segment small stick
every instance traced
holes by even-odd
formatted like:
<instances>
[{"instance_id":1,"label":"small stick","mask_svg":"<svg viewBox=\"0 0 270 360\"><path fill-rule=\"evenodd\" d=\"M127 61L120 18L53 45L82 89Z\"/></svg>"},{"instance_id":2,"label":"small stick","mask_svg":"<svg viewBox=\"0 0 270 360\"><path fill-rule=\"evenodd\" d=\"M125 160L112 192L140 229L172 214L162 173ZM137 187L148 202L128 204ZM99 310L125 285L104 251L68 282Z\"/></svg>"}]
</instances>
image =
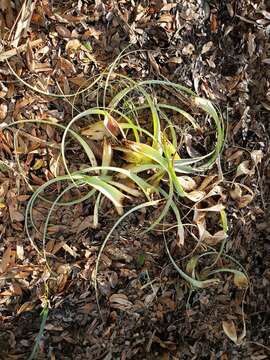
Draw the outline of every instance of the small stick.
<instances>
[{"instance_id":1,"label":"small stick","mask_svg":"<svg viewBox=\"0 0 270 360\"><path fill-rule=\"evenodd\" d=\"M6 61L8 59L14 56L18 53L26 51L27 47L27 43L26 43L16 48L0 53L0 62ZM32 47L36 47L42 43L44 41L41 39L36 39L38 40L31 41L30 44Z\"/></svg>"}]
</instances>

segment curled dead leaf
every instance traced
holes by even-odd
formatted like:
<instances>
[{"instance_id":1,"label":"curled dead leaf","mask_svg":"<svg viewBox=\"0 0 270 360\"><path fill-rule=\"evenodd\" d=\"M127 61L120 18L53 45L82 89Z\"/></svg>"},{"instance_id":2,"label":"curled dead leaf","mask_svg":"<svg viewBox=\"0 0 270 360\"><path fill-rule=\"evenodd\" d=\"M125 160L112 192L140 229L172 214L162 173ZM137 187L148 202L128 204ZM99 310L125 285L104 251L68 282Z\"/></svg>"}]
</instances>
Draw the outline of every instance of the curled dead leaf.
<instances>
[{"instance_id":1,"label":"curled dead leaf","mask_svg":"<svg viewBox=\"0 0 270 360\"><path fill-rule=\"evenodd\" d=\"M29 302L31 301L27 302L26 302L22 305L20 307L17 312L17 316L18 315L24 312L31 311L32 311L35 305L34 302Z\"/></svg>"},{"instance_id":2,"label":"curled dead leaf","mask_svg":"<svg viewBox=\"0 0 270 360\"><path fill-rule=\"evenodd\" d=\"M241 198L242 194L242 190L239 184L237 183L234 184L234 189L230 190L230 195L233 200L237 200Z\"/></svg>"},{"instance_id":3,"label":"curled dead leaf","mask_svg":"<svg viewBox=\"0 0 270 360\"><path fill-rule=\"evenodd\" d=\"M245 195L241 197L240 198L237 203L238 204L238 208L240 209L245 207L253 201L254 195L248 194L246 195Z\"/></svg>"},{"instance_id":4,"label":"curled dead leaf","mask_svg":"<svg viewBox=\"0 0 270 360\"><path fill-rule=\"evenodd\" d=\"M253 150L251 153L251 157L254 162L255 165L258 165L262 160L264 155L262 151L263 150Z\"/></svg>"},{"instance_id":5,"label":"curled dead leaf","mask_svg":"<svg viewBox=\"0 0 270 360\"><path fill-rule=\"evenodd\" d=\"M130 308L134 305L128 300L128 298L125 294L119 293L115 293L117 294L112 294L109 299L110 304L115 306L112 307L117 307L117 305L120 305L126 308Z\"/></svg>"},{"instance_id":6,"label":"curled dead leaf","mask_svg":"<svg viewBox=\"0 0 270 360\"><path fill-rule=\"evenodd\" d=\"M241 162L237 168L236 176L234 177L238 177L243 175L247 175L249 176L254 174L255 173L254 168L253 166L249 166L251 165L249 160L244 160L246 161Z\"/></svg>"},{"instance_id":7,"label":"curled dead leaf","mask_svg":"<svg viewBox=\"0 0 270 360\"><path fill-rule=\"evenodd\" d=\"M194 190L197 186L195 180L188 176L179 176L177 178L180 184L185 191L190 191Z\"/></svg>"},{"instance_id":8,"label":"curled dead leaf","mask_svg":"<svg viewBox=\"0 0 270 360\"><path fill-rule=\"evenodd\" d=\"M204 44L202 49L201 54L203 54L207 52L212 48L213 44L213 43L214 42L210 41L208 42L205 44Z\"/></svg>"},{"instance_id":9,"label":"curled dead leaf","mask_svg":"<svg viewBox=\"0 0 270 360\"><path fill-rule=\"evenodd\" d=\"M234 280L233 278L234 283L237 287L241 289L245 289L249 287L249 282L247 277L243 272L237 271L234 275Z\"/></svg>"},{"instance_id":10,"label":"curled dead leaf","mask_svg":"<svg viewBox=\"0 0 270 360\"><path fill-rule=\"evenodd\" d=\"M7 110L8 110L7 104L3 103L1 104L0 105L0 121L2 121L6 118L7 114Z\"/></svg>"},{"instance_id":11,"label":"curled dead leaf","mask_svg":"<svg viewBox=\"0 0 270 360\"><path fill-rule=\"evenodd\" d=\"M104 119L104 125L107 130L110 134L111 136L116 138L117 136L121 134L124 139L125 137L124 133L118 122L110 115L106 115Z\"/></svg>"},{"instance_id":12,"label":"curled dead leaf","mask_svg":"<svg viewBox=\"0 0 270 360\"><path fill-rule=\"evenodd\" d=\"M231 320L228 321L222 321L222 325L224 333L228 336L230 340L232 340L236 345L237 343L237 339L238 341L236 329L234 322Z\"/></svg>"},{"instance_id":13,"label":"curled dead leaf","mask_svg":"<svg viewBox=\"0 0 270 360\"><path fill-rule=\"evenodd\" d=\"M185 196L189 199L194 202L198 202L202 200L204 198L205 194L205 192L196 190L192 191L188 193L185 193Z\"/></svg>"},{"instance_id":14,"label":"curled dead leaf","mask_svg":"<svg viewBox=\"0 0 270 360\"><path fill-rule=\"evenodd\" d=\"M106 134L107 133L104 125L103 121L98 121L85 128L81 131L81 134L89 137L90 139L95 140L102 140Z\"/></svg>"}]
</instances>

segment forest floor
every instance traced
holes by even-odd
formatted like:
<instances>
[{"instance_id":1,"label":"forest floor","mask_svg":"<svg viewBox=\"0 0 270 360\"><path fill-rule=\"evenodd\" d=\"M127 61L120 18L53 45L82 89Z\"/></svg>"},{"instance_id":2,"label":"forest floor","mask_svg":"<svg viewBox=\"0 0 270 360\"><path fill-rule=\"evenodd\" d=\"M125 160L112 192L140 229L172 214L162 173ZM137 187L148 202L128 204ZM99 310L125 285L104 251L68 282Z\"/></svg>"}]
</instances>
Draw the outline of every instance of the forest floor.
<instances>
[{"instance_id":1,"label":"forest floor","mask_svg":"<svg viewBox=\"0 0 270 360\"><path fill-rule=\"evenodd\" d=\"M269 218L270 184L269 150L270 70L270 6L267 0L215 0L135 1L40 0L34 1L0 0L0 150L0 359L28 359L37 343L36 359L65 360L158 359L261 360L270 358L270 222ZM35 123L2 129L6 126L23 119L45 119L65 125L77 112L85 110L92 96L83 94L76 99L76 107L65 97L52 97L45 93L70 94L83 87L85 80L104 71L127 46L127 54L117 65L116 71L135 79L166 79L187 86L203 97L209 98L220 108L226 120L226 144L220 160L226 186L235 180L235 169L243 164L241 176L236 179L248 192L227 203L229 234L224 251L239 262L248 274L250 285L247 289L239 289L232 284L231 276L224 274L217 286L191 291L189 286L177 273L166 255L162 232L154 231L142 234L142 229L159 211L134 213L120 224L105 249L98 281L102 320L99 313L92 279L97 253L103 240L118 217L114 209L107 206L95 230L91 225L93 209L89 203L60 208L55 215L54 224L49 227L49 234L53 239L46 244L46 251L50 253L57 273L52 276L27 237L24 226L26 206L33 190L56 175L61 135L56 128ZM170 247L176 260L182 259L193 250L187 235L185 249ZM34 208L35 221L39 227L48 210L43 203ZM74 158L81 159L81 148L74 146L70 151ZM234 341L223 330L224 321L232 326L230 334ZM42 319L46 320L37 342ZM41 313L46 303L48 316ZM168 232L169 242L174 235ZM37 233L34 240L40 240Z\"/></svg>"}]
</instances>

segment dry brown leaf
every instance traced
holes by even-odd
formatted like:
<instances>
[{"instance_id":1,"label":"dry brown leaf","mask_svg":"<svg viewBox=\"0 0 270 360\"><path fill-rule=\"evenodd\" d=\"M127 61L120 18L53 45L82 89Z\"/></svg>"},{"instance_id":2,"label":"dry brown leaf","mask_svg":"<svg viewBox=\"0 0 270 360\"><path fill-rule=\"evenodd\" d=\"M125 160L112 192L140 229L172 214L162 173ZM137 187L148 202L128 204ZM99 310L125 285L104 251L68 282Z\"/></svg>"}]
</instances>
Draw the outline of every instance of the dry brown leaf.
<instances>
[{"instance_id":1,"label":"dry brown leaf","mask_svg":"<svg viewBox=\"0 0 270 360\"><path fill-rule=\"evenodd\" d=\"M106 250L105 250L110 256L113 260L124 260L129 263L133 260L133 257L129 255L125 252L123 248L116 246L114 246L110 245L112 246L107 246Z\"/></svg>"},{"instance_id":2,"label":"dry brown leaf","mask_svg":"<svg viewBox=\"0 0 270 360\"><path fill-rule=\"evenodd\" d=\"M236 344L237 344L237 339L238 341L236 329L234 322L231 320L228 321L222 321L222 324L223 330L225 333L229 338L231 340Z\"/></svg>"},{"instance_id":3,"label":"dry brown leaf","mask_svg":"<svg viewBox=\"0 0 270 360\"><path fill-rule=\"evenodd\" d=\"M183 188L186 191L190 191L194 190L197 186L195 180L188 176L179 176L177 178L180 184Z\"/></svg>"},{"instance_id":4,"label":"dry brown leaf","mask_svg":"<svg viewBox=\"0 0 270 360\"><path fill-rule=\"evenodd\" d=\"M36 4L36 0L26 0L23 4L20 10L19 15L17 19L16 29L13 40L11 44L16 48L18 45L21 38L27 35L27 33L31 20L32 15Z\"/></svg>"},{"instance_id":5,"label":"dry brown leaf","mask_svg":"<svg viewBox=\"0 0 270 360\"><path fill-rule=\"evenodd\" d=\"M244 160L246 161L241 162L237 168L236 176L234 177L238 177L244 175L254 175L255 171L253 165L251 168L250 165L251 165L249 160Z\"/></svg>"},{"instance_id":6,"label":"dry brown leaf","mask_svg":"<svg viewBox=\"0 0 270 360\"><path fill-rule=\"evenodd\" d=\"M249 283L248 279L245 274L241 272L238 272L234 274L234 278L233 279L234 283L238 288L245 289L249 287Z\"/></svg>"},{"instance_id":7,"label":"dry brown leaf","mask_svg":"<svg viewBox=\"0 0 270 360\"><path fill-rule=\"evenodd\" d=\"M128 298L125 294L119 293L115 294L112 294L109 299L111 305L118 304L125 307L126 308L130 308L134 305L128 300Z\"/></svg>"},{"instance_id":8,"label":"dry brown leaf","mask_svg":"<svg viewBox=\"0 0 270 360\"><path fill-rule=\"evenodd\" d=\"M212 12L210 19L211 32L216 33L218 30L218 24L217 15L213 13Z\"/></svg>"},{"instance_id":9,"label":"dry brown leaf","mask_svg":"<svg viewBox=\"0 0 270 360\"><path fill-rule=\"evenodd\" d=\"M242 190L239 184L237 183L234 184L234 189L233 189L229 191L230 195L233 200L237 200L241 198L242 194Z\"/></svg>"},{"instance_id":10,"label":"dry brown leaf","mask_svg":"<svg viewBox=\"0 0 270 360\"><path fill-rule=\"evenodd\" d=\"M102 34L102 31L98 30L94 27L88 26L87 30L85 31L84 36L90 37L94 37L98 41Z\"/></svg>"},{"instance_id":11,"label":"dry brown leaf","mask_svg":"<svg viewBox=\"0 0 270 360\"><path fill-rule=\"evenodd\" d=\"M17 258L21 260L24 260L24 249L23 245L17 244L16 246L16 250Z\"/></svg>"},{"instance_id":12,"label":"dry brown leaf","mask_svg":"<svg viewBox=\"0 0 270 360\"><path fill-rule=\"evenodd\" d=\"M193 44L190 43L186 45L182 50L182 54L187 56L191 56L195 50L195 48Z\"/></svg>"},{"instance_id":13,"label":"dry brown leaf","mask_svg":"<svg viewBox=\"0 0 270 360\"><path fill-rule=\"evenodd\" d=\"M246 195L244 195L239 198L241 199L238 199L237 204L238 204L238 208L240 209L245 207L253 201L254 195L248 194Z\"/></svg>"},{"instance_id":14,"label":"dry brown leaf","mask_svg":"<svg viewBox=\"0 0 270 360\"><path fill-rule=\"evenodd\" d=\"M2 121L6 118L7 114L8 107L6 103L1 103L0 106L0 121ZM1 53L0 55L1 57Z\"/></svg>"},{"instance_id":15,"label":"dry brown leaf","mask_svg":"<svg viewBox=\"0 0 270 360\"><path fill-rule=\"evenodd\" d=\"M16 282L14 283L10 286L10 290L11 290L13 296L21 296L22 294L22 290L21 286L17 283Z\"/></svg>"},{"instance_id":16,"label":"dry brown leaf","mask_svg":"<svg viewBox=\"0 0 270 360\"><path fill-rule=\"evenodd\" d=\"M75 257L79 256L78 255L75 250L72 249L68 244L64 243L62 246L63 249L68 252L71 256Z\"/></svg>"},{"instance_id":17,"label":"dry brown leaf","mask_svg":"<svg viewBox=\"0 0 270 360\"><path fill-rule=\"evenodd\" d=\"M78 226L76 233L77 231L77 234L89 228L95 228L95 226L93 222L93 217L94 216L90 215L86 217L85 217L82 222L81 221L79 226L79 228Z\"/></svg>"},{"instance_id":18,"label":"dry brown leaf","mask_svg":"<svg viewBox=\"0 0 270 360\"><path fill-rule=\"evenodd\" d=\"M0 273L4 273L7 269L10 263L12 256L12 249L10 245L4 252L0 265Z\"/></svg>"},{"instance_id":19,"label":"dry brown leaf","mask_svg":"<svg viewBox=\"0 0 270 360\"><path fill-rule=\"evenodd\" d=\"M207 52L212 48L213 44L213 43L214 42L210 41L208 42L205 44L204 44L202 49L201 54L203 54Z\"/></svg>"},{"instance_id":20,"label":"dry brown leaf","mask_svg":"<svg viewBox=\"0 0 270 360\"><path fill-rule=\"evenodd\" d=\"M81 134L88 137L93 140L102 140L107 133L106 128L105 130L104 122L102 121L97 121L81 131Z\"/></svg>"},{"instance_id":21,"label":"dry brown leaf","mask_svg":"<svg viewBox=\"0 0 270 360\"><path fill-rule=\"evenodd\" d=\"M264 155L262 151L263 150L253 150L251 153L251 157L255 164L255 165L259 165L257 164L261 163L262 160Z\"/></svg>"},{"instance_id":22,"label":"dry brown leaf","mask_svg":"<svg viewBox=\"0 0 270 360\"><path fill-rule=\"evenodd\" d=\"M185 194L185 196L189 199L194 202L198 202L202 200L204 198L205 194L205 192L196 190L190 192Z\"/></svg>"},{"instance_id":23,"label":"dry brown leaf","mask_svg":"<svg viewBox=\"0 0 270 360\"><path fill-rule=\"evenodd\" d=\"M71 38L71 33L65 26L61 25L57 25L55 28L59 36L63 37L64 38Z\"/></svg>"},{"instance_id":24,"label":"dry brown leaf","mask_svg":"<svg viewBox=\"0 0 270 360\"><path fill-rule=\"evenodd\" d=\"M70 76L76 73L76 70L73 64L68 60L62 57L59 57L58 60L57 66L68 76Z\"/></svg>"},{"instance_id":25,"label":"dry brown leaf","mask_svg":"<svg viewBox=\"0 0 270 360\"><path fill-rule=\"evenodd\" d=\"M66 45L66 51L69 57L73 57L71 56L74 55L78 50L79 52L79 50L81 46L81 42L77 39L72 39L68 41ZM85 78L82 79L85 81Z\"/></svg>"},{"instance_id":26,"label":"dry brown leaf","mask_svg":"<svg viewBox=\"0 0 270 360\"><path fill-rule=\"evenodd\" d=\"M18 315L24 312L31 311L33 310L35 305L34 302L28 301L30 302L26 302L22 305L20 307L17 312L17 316Z\"/></svg>"},{"instance_id":27,"label":"dry brown leaf","mask_svg":"<svg viewBox=\"0 0 270 360\"><path fill-rule=\"evenodd\" d=\"M9 207L10 215L12 222L17 221L17 222L21 222L24 221L24 214L16 210L15 210L11 207Z\"/></svg>"},{"instance_id":28,"label":"dry brown leaf","mask_svg":"<svg viewBox=\"0 0 270 360\"><path fill-rule=\"evenodd\" d=\"M35 70L35 66L34 55L31 44L28 40L27 42L26 55L26 62L28 67L31 72L33 72Z\"/></svg>"},{"instance_id":29,"label":"dry brown leaf","mask_svg":"<svg viewBox=\"0 0 270 360\"><path fill-rule=\"evenodd\" d=\"M203 208L201 209L199 208L195 209L199 212L220 212L220 211L225 209L225 207L222 203L211 206L207 208Z\"/></svg>"},{"instance_id":30,"label":"dry brown leaf","mask_svg":"<svg viewBox=\"0 0 270 360\"><path fill-rule=\"evenodd\" d=\"M50 323L49 324L47 323L44 328L46 329L44 330L51 331L58 331L62 332L63 331L63 327L58 325L59 326L54 325Z\"/></svg>"},{"instance_id":31,"label":"dry brown leaf","mask_svg":"<svg viewBox=\"0 0 270 360\"><path fill-rule=\"evenodd\" d=\"M122 137L125 138L125 135L122 129L116 120L110 115L106 115L104 119L104 125L107 130L111 136L116 138L117 136L121 134Z\"/></svg>"}]
</instances>

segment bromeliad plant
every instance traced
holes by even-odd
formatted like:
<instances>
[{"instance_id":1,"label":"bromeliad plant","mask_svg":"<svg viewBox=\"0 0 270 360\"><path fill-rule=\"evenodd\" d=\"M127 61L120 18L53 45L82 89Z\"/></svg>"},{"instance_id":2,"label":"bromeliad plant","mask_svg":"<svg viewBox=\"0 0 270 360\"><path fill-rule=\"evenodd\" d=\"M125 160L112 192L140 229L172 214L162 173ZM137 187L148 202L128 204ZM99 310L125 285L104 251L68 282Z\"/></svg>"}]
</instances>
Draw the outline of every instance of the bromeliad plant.
<instances>
[{"instance_id":1,"label":"bromeliad plant","mask_svg":"<svg viewBox=\"0 0 270 360\"><path fill-rule=\"evenodd\" d=\"M44 250L50 218L55 207L60 205L71 205L95 197L94 214L94 224L98 224L98 215L102 197L108 198L114 206L120 217L104 242L97 262L96 273L101 253L112 232L122 219L132 212L144 207L164 203L163 209L147 231L153 229L164 220L169 211L173 212L177 221L177 230L178 242L180 246L184 245L185 233L181 218L181 211L177 205L178 199L187 199L196 205L207 196L205 191L198 189L196 183L192 177L204 173L214 165L220 155L224 142L224 126L221 114L209 100L199 97L186 87L163 80L151 80L136 82L122 75L114 75L113 86L118 89L116 95L109 95L110 101L106 104L106 93L110 79L109 74L105 81L103 106L96 106L80 113L72 119L64 129L61 146L61 155L66 171L66 175L54 178L38 188L28 203L27 211L30 221L26 218L26 226L27 232L30 224L35 227L33 216L33 207L36 200L49 186L59 182L67 181L71 184L63 190L52 204L45 223L43 239ZM192 115L177 105L157 100L154 94L162 94L168 92L171 98L185 104L191 108L204 113L205 121L212 121L215 132L215 143L212 149L206 155L186 158L182 158L179 151L181 134L170 119L171 114L176 114L181 121L188 122L195 131L200 130L200 126ZM71 162L66 157L68 147L67 142L69 134L81 145L90 163L74 171L70 169ZM74 188L89 189L82 198L65 203L60 201L64 194ZM178 272L195 287L204 287L217 280L211 279L200 280L185 273L177 267ZM148 200L124 214L124 199L143 196ZM100 164L90 144L97 146L102 143L101 159ZM224 208L221 204L217 209L224 225ZM85 120L90 121L90 125L81 127ZM226 230L223 225L223 238L226 238ZM120 82L116 84L115 76ZM167 245L167 251L171 259Z\"/></svg>"},{"instance_id":2,"label":"bromeliad plant","mask_svg":"<svg viewBox=\"0 0 270 360\"><path fill-rule=\"evenodd\" d=\"M152 230L163 223L169 211L175 215L177 232L178 246L184 246L186 232L182 220L185 215L178 203L187 201L194 211L194 225L197 229L198 237L193 233L191 235L198 240L198 244L208 244L212 248L205 254L215 257L212 265L202 273L195 271L200 258L192 258L184 272L174 261L165 238L165 248L173 265L180 275L194 288L202 288L217 282L218 278L211 278L214 273L226 271L233 273L236 281L247 284L247 278L242 272L225 268L212 270L222 254L227 235L227 222L225 208L221 201L207 208L200 206L205 200L217 195L222 196L222 189L220 185L222 174L219 169L217 176L205 176L206 172L217 163L224 144L225 134L223 119L220 113L211 101L198 96L188 88L165 80L154 80L136 81L114 72L115 63L102 75L85 89L63 98L74 106L77 95L89 91L97 96L97 105L78 114L65 126L43 119L36 122L54 125L63 131L61 146L61 158L67 174L48 181L34 192L27 206L25 225L29 239L40 255L46 259L46 240L51 217L56 206L69 206L92 198L94 202L93 219L94 226L98 225L98 216L104 198L109 199L120 216L106 237L100 249L97 260L94 278L94 284L97 291L97 275L101 255L112 233L122 220L131 213L146 207L162 205L159 215L146 231ZM204 145L204 155L193 154L189 150L189 158L182 143L183 129L172 120L172 116L191 130L203 137L206 125L212 133L213 146L207 151ZM38 231L34 220L33 209L38 198L51 202L49 211L43 228L43 245L40 249L32 239L29 228ZM84 152L87 161L83 164L76 164L68 155L70 137L80 145ZM213 235L206 230L206 217L209 212L219 215L220 230ZM59 194L53 202L43 197L44 193L50 187L60 183L68 184ZM133 198L146 200L124 213L124 200ZM65 194L79 188L82 196L71 201L63 201ZM216 251L213 246L221 243L220 251ZM100 89L103 89L102 106L100 102ZM205 179L198 185L198 178ZM18 123L35 121L27 120ZM31 86L32 90L39 91Z\"/></svg>"}]
</instances>

